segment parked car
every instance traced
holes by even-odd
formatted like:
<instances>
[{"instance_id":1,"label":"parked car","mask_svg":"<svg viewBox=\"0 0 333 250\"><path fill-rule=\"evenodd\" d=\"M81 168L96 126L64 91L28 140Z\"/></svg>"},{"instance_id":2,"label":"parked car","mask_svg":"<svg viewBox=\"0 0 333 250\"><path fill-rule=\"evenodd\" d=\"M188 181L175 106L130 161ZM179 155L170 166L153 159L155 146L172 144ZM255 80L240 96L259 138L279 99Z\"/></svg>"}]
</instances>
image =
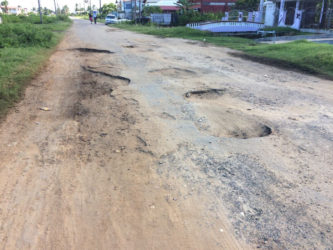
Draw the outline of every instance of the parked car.
<instances>
[{"instance_id":1,"label":"parked car","mask_svg":"<svg viewBox=\"0 0 333 250\"><path fill-rule=\"evenodd\" d=\"M115 15L109 14L108 14L105 19L105 23L106 25L109 24L113 24L118 23L118 19Z\"/></svg>"},{"instance_id":2,"label":"parked car","mask_svg":"<svg viewBox=\"0 0 333 250\"><path fill-rule=\"evenodd\" d=\"M108 14L105 19L105 23L106 25L109 24L115 24L117 23L131 21L127 19L121 19L115 15L113 14Z\"/></svg>"}]
</instances>

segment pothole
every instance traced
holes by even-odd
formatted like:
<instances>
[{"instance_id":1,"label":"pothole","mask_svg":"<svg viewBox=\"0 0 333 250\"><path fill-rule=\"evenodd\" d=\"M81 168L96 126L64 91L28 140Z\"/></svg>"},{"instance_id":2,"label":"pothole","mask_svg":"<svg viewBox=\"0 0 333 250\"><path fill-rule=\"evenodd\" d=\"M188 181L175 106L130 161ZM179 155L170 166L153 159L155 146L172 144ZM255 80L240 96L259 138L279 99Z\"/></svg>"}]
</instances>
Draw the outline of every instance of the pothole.
<instances>
[{"instance_id":1,"label":"pothole","mask_svg":"<svg viewBox=\"0 0 333 250\"><path fill-rule=\"evenodd\" d=\"M134 45L124 45L121 47L128 48L136 48L136 46Z\"/></svg>"},{"instance_id":2,"label":"pothole","mask_svg":"<svg viewBox=\"0 0 333 250\"><path fill-rule=\"evenodd\" d=\"M129 84L131 81L130 79L122 76L116 75L115 75L101 71L98 71L88 67L82 66L82 67L85 71L89 71L88 72L102 75L112 78L121 80L125 81Z\"/></svg>"},{"instance_id":3,"label":"pothole","mask_svg":"<svg viewBox=\"0 0 333 250\"><path fill-rule=\"evenodd\" d=\"M177 67L173 67L171 68L164 68L152 70L148 71L151 73L158 73L166 76L178 78L185 77L190 77L197 74L196 72L188 69L179 68Z\"/></svg>"},{"instance_id":4,"label":"pothole","mask_svg":"<svg viewBox=\"0 0 333 250\"><path fill-rule=\"evenodd\" d=\"M205 90L199 90L186 92L185 95L186 98L194 97L205 98L212 98L222 96L226 91L226 89L207 89Z\"/></svg>"},{"instance_id":5,"label":"pothole","mask_svg":"<svg viewBox=\"0 0 333 250\"><path fill-rule=\"evenodd\" d=\"M266 125L262 124L258 124L254 127L249 129L241 130L237 129L233 131L232 136L232 137L242 139L246 139L256 137L264 137L269 135L272 133L272 129Z\"/></svg>"},{"instance_id":6,"label":"pothole","mask_svg":"<svg viewBox=\"0 0 333 250\"><path fill-rule=\"evenodd\" d=\"M70 50L72 50L81 51L79 52L95 53L102 53L113 54L114 52L107 50L98 49L90 48L74 48Z\"/></svg>"},{"instance_id":7,"label":"pothole","mask_svg":"<svg viewBox=\"0 0 333 250\"><path fill-rule=\"evenodd\" d=\"M201 104L196 107L196 115L200 117L195 123L196 127L201 131L210 135L217 137L233 138L244 139L269 136L273 132L270 126L268 126L266 122L261 121L257 116L249 115L240 111L232 109L226 109L218 105Z\"/></svg>"}]
</instances>

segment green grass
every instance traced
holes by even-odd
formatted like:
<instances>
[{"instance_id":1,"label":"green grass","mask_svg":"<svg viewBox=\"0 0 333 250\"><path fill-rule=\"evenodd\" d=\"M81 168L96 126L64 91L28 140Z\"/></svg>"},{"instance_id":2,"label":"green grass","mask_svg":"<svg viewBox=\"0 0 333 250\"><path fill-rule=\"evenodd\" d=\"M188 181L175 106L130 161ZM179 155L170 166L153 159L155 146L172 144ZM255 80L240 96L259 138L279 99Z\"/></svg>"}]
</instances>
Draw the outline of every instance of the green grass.
<instances>
[{"instance_id":1,"label":"green grass","mask_svg":"<svg viewBox=\"0 0 333 250\"><path fill-rule=\"evenodd\" d=\"M229 36L218 36L210 32L201 31L183 27L162 27L142 25L135 25L124 23L120 24L116 24L115 27L145 34L154 35L161 37L174 37L194 40L203 41L217 45L222 46L241 51L243 56L252 60L278 66L287 67L290 69L290 67L310 73L318 74L333 80L333 46L328 44L318 44L302 40L283 44L260 44L251 39ZM290 32L290 30L284 29L282 30L286 32Z\"/></svg>"},{"instance_id":2,"label":"green grass","mask_svg":"<svg viewBox=\"0 0 333 250\"><path fill-rule=\"evenodd\" d=\"M9 108L20 99L26 85L36 74L42 67L53 51L54 48L62 38L66 29L72 24L67 19L66 22L58 20L41 25L39 24L33 24L33 22L27 22L27 19L21 19L24 21L18 22L16 17L10 20L15 22L8 21L1 25L0 30L0 60L0 118L4 116Z\"/></svg>"},{"instance_id":3,"label":"green grass","mask_svg":"<svg viewBox=\"0 0 333 250\"><path fill-rule=\"evenodd\" d=\"M319 44L302 40L281 44L263 44L259 46L249 47L243 51L250 56L257 57L260 61L260 59L270 61L277 64L294 67L307 72L316 74L325 75L329 78L333 79L333 46L328 44Z\"/></svg>"},{"instance_id":4,"label":"green grass","mask_svg":"<svg viewBox=\"0 0 333 250\"><path fill-rule=\"evenodd\" d=\"M303 35L307 35L312 33L310 33L302 32L298 30L290 28L291 27L267 27L263 29L266 31L274 31L276 32L276 36L290 36Z\"/></svg>"}]
</instances>

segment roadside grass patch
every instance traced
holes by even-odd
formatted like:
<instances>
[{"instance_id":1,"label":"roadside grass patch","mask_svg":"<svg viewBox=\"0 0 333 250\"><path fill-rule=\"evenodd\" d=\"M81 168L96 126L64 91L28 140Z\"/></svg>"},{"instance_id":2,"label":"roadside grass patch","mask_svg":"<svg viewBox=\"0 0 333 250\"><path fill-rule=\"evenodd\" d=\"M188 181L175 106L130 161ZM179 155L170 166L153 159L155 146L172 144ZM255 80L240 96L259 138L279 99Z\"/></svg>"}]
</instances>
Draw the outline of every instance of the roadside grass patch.
<instances>
[{"instance_id":1,"label":"roadside grass patch","mask_svg":"<svg viewBox=\"0 0 333 250\"><path fill-rule=\"evenodd\" d=\"M241 51L240 55L244 57L255 61L277 66L297 69L314 74L318 74L330 79L333 79L333 46L328 44L319 44L302 40L281 44L261 44L251 39L239 37L218 35L210 32L197 30L184 27L160 27L152 25L136 25L125 23L113 25L113 26L119 28L145 34L154 35L161 37L174 37L200 41L211 43L215 45L222 46ZM289 28L288 28L276 28L278 32L288 34L295 31Z\"/></svg>"},{"instance_id":2,"label":"roadside grass patch","mask_svg":"<svg viewBox=\"0 0 333 250\"><path fill-rule=\"evenodd\" d=\"M0 25L0 48L11 47L18 47L37 46L48 47L49 43L52 38L52 32L41 27L32 24L18 23L10 23L8 24Z\"/></svg>"},{"instance_id":3,"label":"roadside grass patch","mask_svg":"<svg viewBox=\"0 0 333 250\"><path fill-rule=\"evenodd\" d=\"M15 102L19 100L22 95L25 86L28 81L32 79L52 53L53 49L59 42L62 38L66 29L70 26L71 22L68 18L44 17L45 24L34 24L37 16L12 16L2 15L4 23L0 25L0 118L4 116L7 111Z\"/></svg>"},{"instance_id":4,"label":"roadside grass patch","mask_svg":"<svg viewBox=\"0 0 333 250\"><path fill-rule=\"evenodd\" d=\"M318 44L311 42L303 40L288 43L280 44L263 44L259 46L249 47L243 50L247 55L256 57L259 59L266 59L272 63L276 60L276 64L279 64L287 66L291 66L310 73L314 73L328 76L328 78L333 79L333 46L328 44Z\"/></svg>"}]
</instances>

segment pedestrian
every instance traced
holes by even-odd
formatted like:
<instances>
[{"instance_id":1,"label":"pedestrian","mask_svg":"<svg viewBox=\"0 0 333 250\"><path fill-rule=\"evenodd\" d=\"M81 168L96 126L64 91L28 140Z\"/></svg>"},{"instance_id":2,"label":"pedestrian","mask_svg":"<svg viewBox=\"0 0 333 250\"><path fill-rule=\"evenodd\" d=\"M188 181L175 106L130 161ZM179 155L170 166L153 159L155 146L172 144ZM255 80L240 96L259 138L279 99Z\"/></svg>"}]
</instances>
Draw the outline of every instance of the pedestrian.
<instances>
[{"instance_id":1,"label":"pedestrian","mask_svg":"<svg viewBox=\"0 0 333 250\"><path fill-rule=\"evenodd\" d=\"M89 19L92 25L93 20L92 17L92 15L89 11Z\"/></svg>"},{"instance_id":2,"label":"pedestrian","mask_svg":"<svg viewBox=\"0 0 333 250\"><path fill-rule=\"evenodd\" d=\"M93 16L94 22L96 25L97 19L97 11L93 11Z\"/></svg>"}]
</instances>

